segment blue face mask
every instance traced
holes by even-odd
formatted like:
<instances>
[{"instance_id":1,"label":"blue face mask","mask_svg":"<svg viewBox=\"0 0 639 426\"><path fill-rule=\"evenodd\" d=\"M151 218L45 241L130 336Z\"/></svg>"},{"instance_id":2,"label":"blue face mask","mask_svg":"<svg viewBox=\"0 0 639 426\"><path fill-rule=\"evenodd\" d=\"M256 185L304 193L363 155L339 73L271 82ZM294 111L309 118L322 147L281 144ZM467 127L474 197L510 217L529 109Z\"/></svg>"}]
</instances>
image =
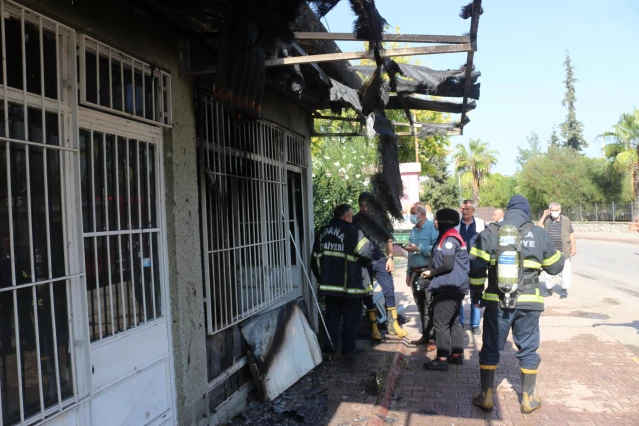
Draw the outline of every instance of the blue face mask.
<instances>
[{"instance_id":1,"label":"blue face mask","mask_svg":"<svg viewBox=\"0 0 639 426\"><path fill-rule=\"evenodd\" d=\"M411 214L409 219L411 223L415 225L419 222L418 215L413 215Z\"/></svg>"}]
</instances>

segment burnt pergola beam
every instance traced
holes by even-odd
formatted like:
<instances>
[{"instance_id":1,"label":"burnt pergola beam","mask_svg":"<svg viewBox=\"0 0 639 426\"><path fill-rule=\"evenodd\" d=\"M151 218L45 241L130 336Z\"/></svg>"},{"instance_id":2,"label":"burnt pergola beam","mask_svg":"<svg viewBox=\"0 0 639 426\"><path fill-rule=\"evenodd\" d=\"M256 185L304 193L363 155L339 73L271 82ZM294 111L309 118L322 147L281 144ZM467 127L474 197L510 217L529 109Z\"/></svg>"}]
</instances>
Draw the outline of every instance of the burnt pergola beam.
<instances>
[{"instance_id":1,"label":"burnt pergola beam","mask_svg":"<svg viewBox=\"0 0 639 426\"><path fill-rule=\"evenodd\" d=\"M292 57L269 59L265 61L265 66L269 67L274 66L283 66L299 64L303 64L349 60L371 59L375 58L373 50L367 51L345 52ZM383 57L412 56L416 55L439 54L465 52L472 52L472 47L471 43L432 46L428 46L409 48L401 48L380 50L379 54Z\"/></svg>"},{"instance_id":2,"label":"burnt pergola beam","mask_svg":"<svg viewBox=\"0 0 639 426\"><path fill-rule=\"evenodd\" d=\"M470 33L470 37L472 49L468 52L467 57L465 82L463 102L462 103L461 132L462 136L464 127L467 122L468 102L469 94L471 83L471 78L473 67L474 53L477 49L477 36L479 19L481 8L482 0L473 0L473 7L471 19Z\"/></svg>"},{"instance_id":3,"label":"burnt pergola beam","mask_svg":"<svg viewBox=\"0 0 639 426\"><path fill-rule=\"evenodd\" d=\"M423 43L458 44L471 43L471 38L467 36L429 35L417 34L383 34L382 42L398 42ZM322 32L295 32L294 37L298 40L312 40L367 41L367 40L358 38L352 33Z\"/></svg>"}]
</instances>

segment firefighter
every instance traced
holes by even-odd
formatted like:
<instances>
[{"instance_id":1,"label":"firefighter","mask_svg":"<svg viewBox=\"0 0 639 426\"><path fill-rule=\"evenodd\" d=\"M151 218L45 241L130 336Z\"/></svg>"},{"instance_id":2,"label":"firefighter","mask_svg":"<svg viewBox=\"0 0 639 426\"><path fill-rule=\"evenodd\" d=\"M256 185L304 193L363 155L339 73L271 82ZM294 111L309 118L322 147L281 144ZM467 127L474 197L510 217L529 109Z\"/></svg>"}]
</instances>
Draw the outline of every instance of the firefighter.
<instances>
[{"instance_id":1,"label":"firefighter","mask_svg":"<svg viewBox=\"0 0 639 426\"><path fill-rule=\"evenodd\" d=\"M330 340L328 345L324 347L324 353L331 354L336 353L340 323L343 317L342 336L342 354L363 352L356 345L356 340L361 314L362 298L372 290L372 285L364 279L364 269L371 263L372 253L372 245L362 232L352 225L353 211L350 205L342 204L335 208L333 218L329 224L321 229L317 235L313 249L313 261L310 267L318 281L319 289L319 294L325 296L326 310L326 324Z\"/></svg>"},{"instance_id":2,"label":"firefighter","mask_svg":"<svg viewBox=\"0 0 639 426\"><path fill-rule=\"evenodd\" d=\"M516 355L520 363L522 387L521 413L528 414L541 407L541 400L535 393L536 376L541 357L536 353L540 343L539 319L544 307L544 299L539 292L539 275L542 270L553 276L562 271L565 259L556 248L548 232L530 222L530 204L524 196L516 195L511 198L503 221L489 225L479 236L470 252L471 268L469 272L473 304L485 308L484 318L483 343L479 356L480 362L481 391L474 395L473 403L484 411L493 411L493 382L500 356L500 352L504 349L509 332L513 330L513 339L518 351ZM515 236L519 235L518 255L506 251L498 253L499 245L512 244L512 240L500 233L500 229L507 225L514 225ZM509 266L516 264L516 287L509 288L505 285L498 285L498 270L505 275L506 268L501 268L502 264ZM484 292L485 276L488 276L488 285ZM517 261L507 265L509 256Z\"/></svg>"},{"instance_id":3,"label":"firefighter","mask_svg":"<svg viewBox=\"0 0 639 426\"><path fill-rule=\"evenodd\" d=\"M375 278L379 284L383 293L387 310L388 326L389 333L401 337L405 337L408 333L402 328L397 320L397 313L394 284L392 274L394 270L393 240L389 239L386 243L384 249L385 253L373 243L372 262L368 269L369 279ZM352 224L364 232L366 237L366 230L364 227L365 220L372 220L370 213L370 204L374 202L373 195L367 192L362 192L359 197L359 213L353 217ZM371 340L378 341L382 339L377 324L377 309L374 303L372 293L363 298L363 300L371 327Z\"/></svg>"}]
</instances>

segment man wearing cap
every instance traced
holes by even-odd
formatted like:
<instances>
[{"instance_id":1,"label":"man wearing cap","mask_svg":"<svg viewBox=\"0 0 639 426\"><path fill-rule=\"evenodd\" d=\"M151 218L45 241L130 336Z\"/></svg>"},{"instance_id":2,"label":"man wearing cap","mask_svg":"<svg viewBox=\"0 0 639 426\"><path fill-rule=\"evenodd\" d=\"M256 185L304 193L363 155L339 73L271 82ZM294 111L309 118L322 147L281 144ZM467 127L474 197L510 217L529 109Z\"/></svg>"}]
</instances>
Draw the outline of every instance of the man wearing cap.
<instances>
[{"instance_id":1,"label":"man wearing cap","mask_svg":"<svg viewBox=\"0 0 639 426\"><path fill-rule=\"evenodd\" d=\"M493 395L493 384L496 370L509 333L512 328L514 342L518 349L516 356L519 360L522 380L522 397L520 411L526 415L541 407L541 401L535 393L537 370L541 361L537 352L540 342L539 319L544 307L544 298L540 295L539 284L539 275L542 270L551 275L556 275L562 271L565 259L563 255L557 250L549 233L542 228L533 224L530 219L530 204L524 196L516 195L510 199L503 222L492 223L480 234L470 252L470 283L473 305L485 308L482 348L479 355L480 367L481 389L473 398L473 404L485 411L492 411L494 406ZM498 284L498 265L505 265L509 267L514 263L508 263L511 258L518 259L515 264L519 273L517 289L509 294L510 302ZM499 236L501 228L507 225L517 228L519 235L518 256L514 256L511 251L501 251L500 246L509 248L514 244L511 236ZM488 287L484 289L485 278L488 277Z\"/></svg>"}]
</instances>

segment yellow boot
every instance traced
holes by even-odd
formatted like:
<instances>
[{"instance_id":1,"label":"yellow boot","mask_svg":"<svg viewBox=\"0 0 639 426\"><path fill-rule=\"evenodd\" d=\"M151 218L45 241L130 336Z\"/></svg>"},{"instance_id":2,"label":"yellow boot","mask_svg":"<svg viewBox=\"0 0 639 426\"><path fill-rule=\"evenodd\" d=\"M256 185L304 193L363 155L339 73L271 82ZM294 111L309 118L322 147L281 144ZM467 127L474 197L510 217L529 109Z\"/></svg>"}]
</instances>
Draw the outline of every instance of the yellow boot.
<instances>
[{"instance_id":1,"label":"yellow boot","mask_svg":"<svg viewBox=\"0 0 639 426\"><path fill-rule=\"evenodd\" d=\"M408 332L402 329L397 320L397 311L395 307L391 308L387 308L388 326L388 330L390 334L396 335L401 338L407 336Z\"/></svg>"},{"instance_id":2,"label":"yellow boot","mask_svg":"<svg viewBox=\"0 0 639 426\"><path fill-rule=\"evenodd\" d=\"M480 369L481 389L479 393L474 394L473 403L475 405L484 411L490 412L494 409L493 390L494 379L497 366L487 365L480 364Z\"/></svg>"},{"instance_id":3,"label":"yellow boot","mask_svg":"<svg viewBox=\"0 0 639 426\"><path fill-rule=\"evenodd\" d=\"M541 400L535 393L537 370L530 370L521 368L522 384L522 392L521 413L525 414L529 414L541 408Z\"/></svg>"},{"instance_id":4,"label":"yellow boot","mask_svg":"<svg viewBox=\"0 0 639 426\"><path fill-rule=\"evenodd\" d=\"M371 340L377 341L381 341L381 335L378 328L376 312L377 311L374 307L373 309L367 310L366 309L371 326L372 331L371 334Z\"/></svg>"}]
</instances>

